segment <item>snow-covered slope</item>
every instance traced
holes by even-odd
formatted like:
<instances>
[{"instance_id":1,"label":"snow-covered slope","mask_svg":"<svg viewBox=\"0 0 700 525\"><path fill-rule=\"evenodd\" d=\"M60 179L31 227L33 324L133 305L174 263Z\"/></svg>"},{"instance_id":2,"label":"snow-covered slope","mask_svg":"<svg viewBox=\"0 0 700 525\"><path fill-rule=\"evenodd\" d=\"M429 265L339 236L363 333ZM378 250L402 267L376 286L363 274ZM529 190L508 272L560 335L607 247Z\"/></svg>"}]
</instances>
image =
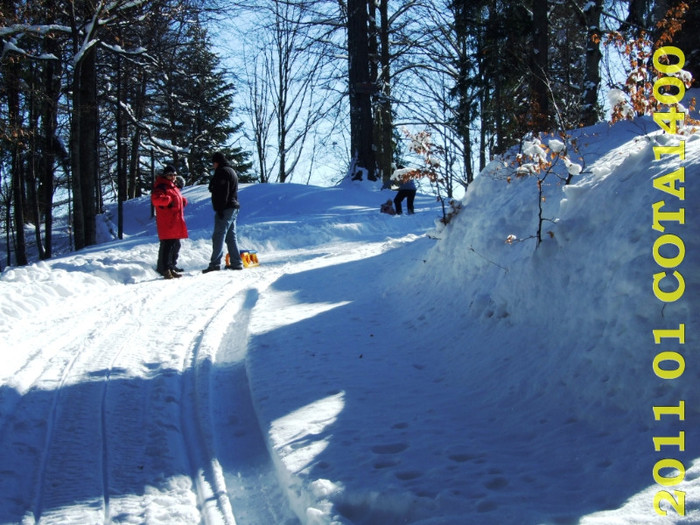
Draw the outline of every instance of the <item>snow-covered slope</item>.
<instances>
[{"instance_id":1,"label":"snow-covered slope","mask_svg":"<svg viewBox=\"0 0 700 525\"><path fill-rule=\"evenodd\" d=\"M576 131L579 154L570 156L584 168L567 187L548 177L543 186L544 241L537 247L538 189L536 177L516 178L509 159L492 162L470 187L462 209L445 229L433 231L440 207L429 195L419 195L414 216L389 217L377 209L392 193L351 185L331 189L297 185L253 185L241 189L240 246L259 250L260 267L201 275L209 257L211 212L205 187L185 188L190 239L183 243L180 262L188 271L183 280L163 281L154 271L158 243L147 199L127 202L127 237L23 268L9 268L0 276L2 363L0 367L0 523L228 523L485 524L643 524L700 523L700 423L700 361L697 357L700 228L697 216L700 139L686 136L684 161L670 155L655 160L654 146L676 144L678 137L662 137L649 119L612 126L603 125ZM652 256L654 244L664 232L683 240L685 292L679 301L665 304L653 295L652 276L662 270ZM686 198L681 204L654 188L652 180L684 165ZM653 360L661 351L678 352L686 361L681 378L666 381L654 375ZM685 207L685 225L667 221L665 232L652 230L652 204L665 199L669 210ZM683 463L683 482L665 488L654 480L655 464L665 458ZM653 510L654 495L661 490L685 492L685 517L661 503L665 518ZM676 328L685 325L685 344L666 337L656 346L652 330ZM685 420L667 414L655 421L653 406L677 406L685 401ZM685 432L685 452L670 443L654 447L654 437L678 435ZM671 480L677 471L658 467L659 474ZM664 246L663 257L674 258L673 246Z\"/></svg>"}]
</instances>

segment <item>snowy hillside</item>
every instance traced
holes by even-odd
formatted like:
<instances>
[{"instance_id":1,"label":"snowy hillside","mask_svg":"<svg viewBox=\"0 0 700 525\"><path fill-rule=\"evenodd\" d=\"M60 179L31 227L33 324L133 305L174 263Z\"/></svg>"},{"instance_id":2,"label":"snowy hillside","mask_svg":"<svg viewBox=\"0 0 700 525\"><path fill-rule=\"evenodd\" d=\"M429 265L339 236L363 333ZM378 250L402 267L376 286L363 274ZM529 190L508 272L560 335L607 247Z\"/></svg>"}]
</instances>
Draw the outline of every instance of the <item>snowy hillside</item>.
<instances>
[{"instance_id":1,"label":"snowy hillside","mask_svg":"<svg viewBox=\"0 0 700 525\"><path fill-rule=\"evenodd\" d=\"M700 136L685 136L685 157L655 154L654 147L677 145L678 137L662 136L650 118L611 127L603 125L575 132L579 150L570 157L584 169L566 187L552 174L543 184L544 241L536 246L539 195L536 175L519 179L509 159L492 162L470 187L461 211L443 231L434 229L441 210L431 196L418 194L415 215L392 217L377 211L391 193L354 185L332 188L291 185L253 185L240 191L239 245L259 250L260 267L201 275L210 255L211 210L206 187L185 188L190 239L184 241L179 263L188 271L183 279L164 281L154 271L158 245L147 198L126 203L127 238L21 268L9 268L0 275L0 342L0 523L104 523L351 524L587 525L700 523L700 359L691 351L698 347L700 221L696 220L700 188ZM662 263L682 258L669 240L653 258L655 242L665 233L683 241L684 257L674 268L684 277L685 291L678 301L665 303L655 297L651 284ZM652 181L684 166L684 202L658 189ZM676 379L659 379L653 369L659 353L683 357L684 372ZM685 222L664 221L665 231L653 230L653 204L663 199L665 212L685 208ZM673 499L684 493L684 517L660 502L665 517L654 511L654 496L665 489ZM684 400L684 420L665 408L657 422L653 407L676 407ZM672 375L674 360L657 361L657 370ZM661 283L661 292L670 294L675 282L670 276ZM684 345L668 334L684 325ZM666 330L658 346L652 330ZM111 218L105 216L102 230L107 237Z\"/></svg>"}]
</instances>

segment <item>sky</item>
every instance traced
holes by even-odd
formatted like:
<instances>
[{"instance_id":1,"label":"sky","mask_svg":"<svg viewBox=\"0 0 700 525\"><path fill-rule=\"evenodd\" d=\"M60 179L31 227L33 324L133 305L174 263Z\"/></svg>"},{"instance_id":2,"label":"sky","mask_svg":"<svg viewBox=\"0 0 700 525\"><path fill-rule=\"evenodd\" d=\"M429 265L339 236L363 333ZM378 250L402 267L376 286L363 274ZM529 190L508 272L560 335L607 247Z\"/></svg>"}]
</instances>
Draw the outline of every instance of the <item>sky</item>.
<instances>
[{"instance_id":1,"label":"sky","mask_svg":"<svg viewBox=\"0 0 700 525\"><path fill-rule=\"evenodd\" d=\"M0 277L0 523L297 524L647 525L700 523L700 360L691 350L698 347L700 279L698 269L700 144L699 134L664 136L650 117L610 126L606 123L572 132L566 151L550 136L527 145L531 155L565 154L578 173L567 186L560 181L570 170L561 158L544 181L542 173L516 177L515 154L493 161L475 180L446 227L434 196L419 192L414 215L389 216L378 208L396 193L362 182L325 187L290 184L248 185L240 190L239 245L257 252L260 266L202 274L211 254L212 210L205 185L184 188L189 239L184 240L178 264L185 269L182 279L164 280L155 271L158 241L147 197L125 202L125 239L114 239L115 208L99 218L100 244L23 267L5 268ZM659 301L652 287L654 273L678 270L685 280L684 294L674 302ZM681 167L685 169L684 201L653 184ZM686 208L685 221L662 220L664 231L653 230L653 204L662 201L664 212ZM685 140L684 159L654 150L677 145ZM659 292L670 293L677 281L665 277ZM683 516L671 509L665 498L683 503ZM542 203L542 243L535 241Z\"/></svg>"}]
</instances>

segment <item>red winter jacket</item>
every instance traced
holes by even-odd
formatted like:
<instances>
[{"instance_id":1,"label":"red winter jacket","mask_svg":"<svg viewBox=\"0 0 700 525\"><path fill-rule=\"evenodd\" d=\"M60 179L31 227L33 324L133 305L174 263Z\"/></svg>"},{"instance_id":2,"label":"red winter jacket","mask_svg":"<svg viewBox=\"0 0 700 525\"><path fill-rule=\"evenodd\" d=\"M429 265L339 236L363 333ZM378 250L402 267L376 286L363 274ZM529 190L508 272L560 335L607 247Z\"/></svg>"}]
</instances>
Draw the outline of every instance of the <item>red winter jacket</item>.
<instances>
[{"instance_id":1,"label":"red winter jacket","mask_svg":"<svg viewBox=\"0 0 700 525\"><path fill-rule=\"evenodd\" d=\"M153 191L151 195L151 200L156 210L156 220L158 235L160 240L188 238L188 233L184 217L184 208L187 203L187 199L181 195L180 191L173 182L164 177L158 176L155 182Z\"/></svg>"}]
</instances>

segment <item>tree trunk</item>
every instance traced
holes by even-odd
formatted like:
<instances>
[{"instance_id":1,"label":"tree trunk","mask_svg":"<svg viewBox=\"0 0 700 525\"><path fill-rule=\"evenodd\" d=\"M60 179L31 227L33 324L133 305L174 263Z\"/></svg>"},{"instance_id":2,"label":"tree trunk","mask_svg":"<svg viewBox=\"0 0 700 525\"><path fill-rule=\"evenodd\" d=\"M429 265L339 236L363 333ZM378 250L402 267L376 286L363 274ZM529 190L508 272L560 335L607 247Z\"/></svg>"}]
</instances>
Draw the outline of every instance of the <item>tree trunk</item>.
<instances>
[{"instance_id":1,"label":"tree trunk","mask_svg":"<svg viewBox=\"0 0 700 525\"><path fill-rule=\"evenodd\" d=\"M8 105L8 114L11 137L11 181L14 225L16 230L15 257L18 265L22 266L28 263L26 248L26 243L24 226L25 222L24 212L25 206L25 185L23 167L21 157L23 133L21 123L19 85L20 64L16 56L8 58L9 64L4 68Z\"/></svg>"},{"instance_id":2,"label":"tree trunk","mask_svg":"<svg viewBox=\"0 0 700 525\"><path fill-rule=\"evenodd\" d=\"M14 207L12 217L16 231L15 256L18 265L24 265L28 263L26 251L26 243L24 229L24 177L21 158L23 137L20 95L20 73L21 69L20 58L13 53L8 53L0 65L3 74L8 108L7 115L9 125L8 136L10 155L10 172L11 195L8 199L7 206L7 225L10 229L10 207ZM4 1L0 7L9 20L14 17L16 10L14 3ZM8 264L10 264L10 253L8 245ZM0 45L4 45L4 40L0 39Z\"/></svg>"},{"instance_id":3,"label":"tree trunk","mask_svg":"<svg viewBox=\"0 0 700 525\"><path fill-rule=\"evenodd\" d=\"M548 81L549 73L549 44L548 1L538 0L533 0L533 52L531 66L533 78L531 87L533 104L532 113L532 129L536 131L544 131L549 128L550 120L550 97Z\"/></svg>"},{"instance_id":4,"label":"tree trunk","mask_svg":"<svg viewBox=\"0 0 700 525\"><path fill-rule=\"evenodd\" d=\"M52 244L54 177L54 168L57 151L58 104L60 95L62 66L60 61L48 60L44 69L44 83L46 91L42 113L42 135L44 155L41 163L40 178L40 207L44 215L45 245L45 255L47 259L52 257ZM60 57L60 46L54 38L48 37L45 42L46 52Z\"/></svg>"},{"instance_id":5,"label":"tree trunk","mask_svg":"<svg viewBox=\"0 0 700 525\"><path fill-rule=\"evenodd\" d=\"M98 162L97 150L98 146L98 127L96 77L96 47L92 45L83 55L75 67L74 77L73 112L71 135L71 150L74 200L74 224L75 248L79 249L96 243L96 229L97 199L96 186Z\"/></svg>"},{"instance_id":6,"label":"tree trunk","mask_svg":"<svg viewBox=\"0 0 700 525\"><path fill-rule=\"evenodd\" d=\"M352 180L363 180L364 176L373 181L377 180L375 169L375 160L373 148L373 125L371 105L371 96L376 88L370 78L368 23L368 0L348 0L348 27L349 91L351 138L351 163L349 174Z\"/></svg>"},{"instance_id":7,"label":"tree trunk","mask_svg":"<svg viewBox=\"0 0 700 525\"><path fill-rule=\"evenodd\" d=\"M477 48L476 53L478 64L478 82L481 87L478 91L479 110L481 121L479 128L479 172L483 170L491 156L491 149L488 145L487 130L493 129L493 120L488 109L490 107L489 100L489 96L490 90L485 87L487 85L484 58L485 53L484 46L484 38L482 32L477 35Z\"/></svg>"},{"instance_id":8,"label":"tree trunk","mask_svg":"<svg viewBox=\"0 0 700 525\"><path fill-rule=\"evenodd\" d=\"M594 124L598 121L599 117L598 92L600 84L600 63L602 56L599 45L593 37L596 35L600 36L600 19L603 7L603 0L596 0L588 3L584 13L584 17L587 31L586 44L586 55L581 110L581 116L580 123L584 126L589 126Z\"/></svg>"},{"instance_id":9,"label":"tree trunk","mask_svg":"<svg viewBox=\"0 0 700 525\"><path fill-rule=\"evenodd\" d=\"M17 265L22 266L28 264L26 248L26 238L24 228L25 221L24 210L24 178L19 147L13 145L12 158L12 182L13 208L14 212L13 217L16 231L15 254Z\"/></svg>"},{"instance_id":10,"label":"tree trunk","mask_svg":"<svg viewBox=\"0 0 700 525\"><path fill-rule=\"evenodd\" d=\"M123 116L122 105L124 93L123 87L124 77L122 70L122 64L121 57L117 57L117 70L115 75L117 84L116 89L117 93L116 110L117 159L118 218L117 220L118 238L123 240L124 226L123 202L127 200L127 170L125 141L127 140L125 135L126 125L126 118Z\"/></svg>"},{"instance_id":11,"label":"tree trunk","mask_svg":"<svg viewBox=\"0 0 700 525\"><path fill-rule=\"evenodd\" d=\"M685 64L683 69L691 73L695 81L694 87L698 86L698 79L700 79L700 33L697 28L700 23L700 0L686 0L689 8L685 14L682 27L678 33L674 36L672 45L678 47L684 52L685 58ZM662 12L655 15L663 17L666 13ZM657 37L661 35L654 35Z\"/></svg>"},{"instance_id":12,"label":"tree trunk","mask_svg":"<svg viewBox=\"0 0 700 525\"><path fill-rule=\"evenodd\" d=\"M389 33L388 0L380 0L379 4L380 16L380 71L379 75L380 97L378 109L380 124L380 150L381 154L378 160L378 169L384 184L388 183L393 172L392 168L393 154L393 120L392 115L391 92L390 50Z\"/></svg>"},{"instance_id":13,"label":"tree trunk","mask_svg":"<svg viewBox=\"0 0 700 525\"><path fill-rule=\"evenodd\" d=\"M278 149L279 158L278 175L278 179L280 183L284 183L287 178L287 142L288 124L287 120L289 108L288 105L288 98L290 86L290 73L289 69L290 65L290 35L283 26L285 14L279 11L279 4L275 2L275 48L277 64L277 94L276 92L278 110L277 115Z\"/></svg>"},{"instance_id":14,"label":"tree trunk","mask_svg":"<svg viewBox=\"0 0 700 525\"><path fill-rule=\"evenodd\" d=\"M140 184L139 170L140 146L141 142L142 130L140 126L134 126L131 144L129 171L128 180L128 198L133 198L140 197L142 193ZM133 87L136 92L132 104L136 120L141 123L145 112L145 102L147 86L147 77L142 71L137 78L137 85Z\"/></svg>"},{"instance_id":15,"label":"tree trunk","mask_svg":"<svg viewBox=\"0 0 700 525\"><path fill-rule=\"evenodd\" d=\"M26 98L26 102L29 108L28 125L29 154L26 160L25 185L25 197L27 205L25 214L30 217L34 227L35 241L40 261L46 259L41 231L42 225L39 193L40 189L41 160L44 151L38 146L41 139L40 128L40 122L41 110L44 98L38 85L40 72L36 64L32 64L28 69L27 73L29 88L29 93Z\"/></svg>"},{"instance_id":16,"label":"tree trunk","mask_svg":"<svg viewBox=\"0 0 700 525\"><path fill-rule=\"evenodd\" d=\"M500 76L495 76L492 81L493 82L495 106L494 116L496 141L494 152L499 154L505 152L508 140L505 135L504 126L504 119L501 102L502 98L502 81Z\"/></svg>"},{"instance_id":17,"label":"tree trunk","mask_svg":"<svg viewBox=\"0 0 700 525\"><path fill-rule=\"evenodd\" d=\"M455 90L457 96L456 123L457 130L461 141L462 159L467 184L473 183L472 152L470 127L471 121L471 103L469 89L469 84L472 80L468 36L466 4L455 4L454 11L454 18L456 38L455 42L457 50L456 58L458 62L456 65L457 75Z\"/></svg>"},{"instance_id":18,"label":"tree trunk","mask_svg":"<svg viewBox=\"0 0 700 525\"><path fill-rule=\"evenodd\" d=\"M629 4L628 15L626 19L620 26L620 31L631 31L633 35L638 36L642 30L648 30L649 20L649 11L651 0L629 0Z\"/></svg>"}]
</instances>

